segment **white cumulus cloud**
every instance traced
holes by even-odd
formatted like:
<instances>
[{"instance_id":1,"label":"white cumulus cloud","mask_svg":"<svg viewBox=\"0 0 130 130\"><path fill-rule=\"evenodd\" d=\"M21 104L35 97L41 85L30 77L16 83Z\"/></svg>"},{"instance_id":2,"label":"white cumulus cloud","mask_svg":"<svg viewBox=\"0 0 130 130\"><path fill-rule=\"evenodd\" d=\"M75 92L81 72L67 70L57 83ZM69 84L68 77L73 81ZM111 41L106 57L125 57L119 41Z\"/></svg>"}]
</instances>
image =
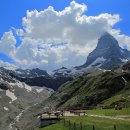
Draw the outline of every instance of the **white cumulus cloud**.
<instances>
[{"instance_id":1,"label":"white cumulus cloud","mask_svg":"<svg viewBox=\"0 0 130 130\"><path fill-rule=\"evenodd\" d=\"M10 32L5 32L2 37L0 41L0 53L3 53L7 55L7 56L11 56L12 54L15 50L16 39L15 38L13 35L12 31L8 31Z\"/></svg>"},{"instance_id":2,"label":"white cumulus cloud","mask_svg":"<svg viewBox=\"0 0 130 130\"><path fill-rule=\"evenodd\" d=\"M75 66L83 64L86 60L88 53L92 51L96 46L99 37L105 32L109 32L115 36L118 40L121 46L124 44L128 45L129 37L125 35L121 35L119 30L112 29L114 25L121 20L118 14L111 15L113 14L103 13L96 16L90 16L86 15L87 9L87 5L78 3L74 1L72 1L69 6L61 11L57 11L51 6L44 10L40 11L35 10L31 11L27 11L27 15L23 18L22 22L23 28L19 29L16 29L16 34L21 38L21 44L17 48L15 47L16 41L11 31L4 34L0 41L0 52L1 52L9 56L16 62L17 66L25 68L33 68L38 67L42 69L55 69L64 66L70 67L71 66ZM59 46L54 44L60 44Z\"/></svg>"}]
</instances>

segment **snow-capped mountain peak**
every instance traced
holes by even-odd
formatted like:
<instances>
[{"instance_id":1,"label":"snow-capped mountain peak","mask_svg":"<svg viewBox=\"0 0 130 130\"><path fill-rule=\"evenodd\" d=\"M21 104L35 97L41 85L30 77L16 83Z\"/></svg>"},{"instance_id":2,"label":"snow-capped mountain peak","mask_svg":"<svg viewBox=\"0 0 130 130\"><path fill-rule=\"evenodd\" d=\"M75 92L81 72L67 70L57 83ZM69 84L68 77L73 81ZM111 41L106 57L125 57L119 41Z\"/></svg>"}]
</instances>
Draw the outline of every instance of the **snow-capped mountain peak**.
<instances>
[{"instance_id":1,"label":"snow-capped mountain peak","mask_svg":"<svg viewBox=\"0 0 130 130\"><path fill-rule=\"evenodd\" d=\"M105 33L99 38L97 46L92 52L88 55L86 63L82 66L80 67L96 67L104 69L112 69L118 65L124 62L129 60L130 58L130 51L129 51L126 49L121 48L119 45L117 40L110 34L106 32L107 33Z\"/></svg>"}]
</instances>

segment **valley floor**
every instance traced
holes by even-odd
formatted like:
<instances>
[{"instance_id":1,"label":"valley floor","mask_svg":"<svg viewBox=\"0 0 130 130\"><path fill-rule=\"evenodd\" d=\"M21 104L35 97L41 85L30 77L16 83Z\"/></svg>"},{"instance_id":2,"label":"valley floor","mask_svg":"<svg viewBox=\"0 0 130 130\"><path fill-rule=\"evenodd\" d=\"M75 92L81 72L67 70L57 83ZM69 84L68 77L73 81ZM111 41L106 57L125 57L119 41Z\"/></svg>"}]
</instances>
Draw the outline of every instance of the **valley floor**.
<instances>
[{"instance_id":1,"label":"valley floor","mask_svg":"<svg viewBox=\"0 0 130 130\"><path fill-rule=\"evenodd\" d=\"M39 130L93 130L93 125L95 128L95 130L130 130L130 111L129 107L126 111L126 109L118 110L110 109L106 109L102 110L98 109L86 111L87 113L87 115L85 116L69 116L65 118L65 124L63 120L56 124L43 128L39 129ZM82 129L81 128L81 122L82 124ZM75 123L75 127L74 125ZM114 128L115 127L117 128Z\"/></svg>"}]
</instances>

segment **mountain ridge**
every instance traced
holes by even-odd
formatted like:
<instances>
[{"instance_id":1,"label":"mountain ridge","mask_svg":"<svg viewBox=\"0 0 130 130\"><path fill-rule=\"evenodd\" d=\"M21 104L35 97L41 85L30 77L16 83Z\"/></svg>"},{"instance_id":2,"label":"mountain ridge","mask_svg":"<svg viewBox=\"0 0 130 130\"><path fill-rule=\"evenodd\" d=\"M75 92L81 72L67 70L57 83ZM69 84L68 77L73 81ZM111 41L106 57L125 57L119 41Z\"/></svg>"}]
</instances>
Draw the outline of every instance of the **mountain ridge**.
<instances>
[{"instance_id":1,"label":"mountain ridge","mask_svg":"<svg viewBox=\"0 0 130 130\"><path fill-rule=\"evenodd\" d=\"M119 45L117 40L110 34L106 32L106 33L99 38L98 43L95 49L88 55L86 63L80 67L97 67L103 69L108 69L106 70L110 69L110 70L117 66L118 65L123 63L129 60L130 60L130 51L129 51L126 49L121 48Z\"/></svg>"}]
</instances>

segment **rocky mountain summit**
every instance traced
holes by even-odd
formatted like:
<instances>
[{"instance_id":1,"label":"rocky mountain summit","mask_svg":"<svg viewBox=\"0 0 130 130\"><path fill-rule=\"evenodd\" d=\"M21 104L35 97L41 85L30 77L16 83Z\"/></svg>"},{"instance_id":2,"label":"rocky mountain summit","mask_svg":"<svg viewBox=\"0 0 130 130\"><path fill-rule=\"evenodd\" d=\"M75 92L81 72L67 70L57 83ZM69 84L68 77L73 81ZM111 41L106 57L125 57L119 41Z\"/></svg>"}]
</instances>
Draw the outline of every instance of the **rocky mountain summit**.
<instances>
[{"instance_id":1,"label":"rocky mountain summit","mask_svg":"<svg viewBox=\"0 0 130 130\"><path fill-rule=\"evenodd\" d=\"M82 66L83 68L86 67L88 68L95 67L103 69L110 70L117 66L118 65L122 63L127 62L130 58L130 51L129 51L126 49L122 49L119 45L117 40L110 34L106 32L107 33L105 33L99 38L97 46L92 52L88 55L86 63Z\"/></svg>"}]
</instances>

